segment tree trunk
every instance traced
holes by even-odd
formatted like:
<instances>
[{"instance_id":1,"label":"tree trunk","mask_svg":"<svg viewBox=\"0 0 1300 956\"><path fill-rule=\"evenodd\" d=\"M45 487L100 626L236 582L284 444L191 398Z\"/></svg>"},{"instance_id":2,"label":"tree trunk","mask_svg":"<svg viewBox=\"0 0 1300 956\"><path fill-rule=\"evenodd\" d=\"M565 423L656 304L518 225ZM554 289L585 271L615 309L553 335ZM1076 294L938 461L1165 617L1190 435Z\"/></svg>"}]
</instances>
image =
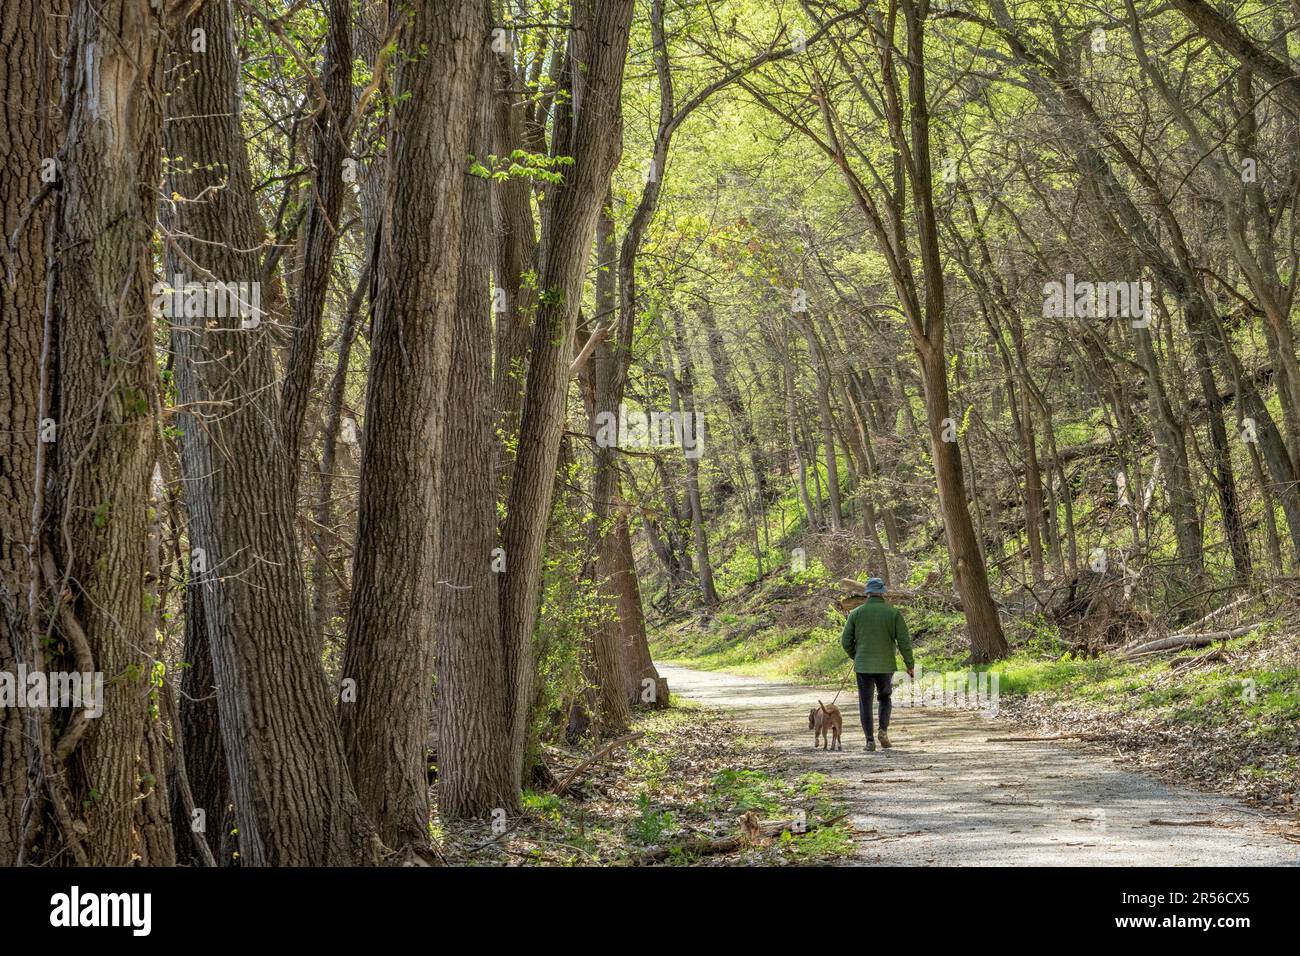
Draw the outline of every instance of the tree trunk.
<instances>
[{"instance_id":1,"label":"tree trunk","mask_svg":"<svg viewBox=\"0 0 1300 956\"><path fill-rule=\"evenodd\" d=\"M283 435L295 485L300 470L297 459L318 353L323 314L340 222L345 187L343 164L348 147L346 127L352 112L352 12L350 0L328 0L326 41L322 70L318 79L325 100L313 104L316 111L312 121L312 157L314 171L302 238L302 265L294 304L293 339L286 363L282 388Z\"/></svg>"},{"instance_id":2,"label":"tree trunk","mask_svg":"<svg viewBox=\"0 0 1300 956\"><path fill-rule=\"evenodd\" d=\"M810 532L815 532L818 527L807 485L807 468L796 430L797 426L793 372L788 358L783 353L782 358L782 375L785 403L785 416L787 435L787 442L795 459L797 492L805 517L807 528Z\"/></svg>"},{"instance_id":3,"label":"tree trunk","mask_svg":"<svg viewBox=\"0 0 1300 956\"><path fill-rule=\"evenodd\" d=\"M501 629L511 698L508 709L512 758L522 768L534 690L534 634L541 593L542 558L566 413L572 346L584 275L604 191L621 152L621 87L633 5L631 0L577 0L573 5L574 26L564 76L570 91L576 87L580 95L562 104L557 112L555 153L575 158L563 183L548 187L543 212L541 289L534 327L526 390L503 538L507 569L500 581Z\"/></svg>"},{"instance_id":4,"label":"tree trunk","mask_svg":"<svg viewBox=\"0 0 1300 956\"><path fill-rule=\"evenodd\" d=\"M818 383L817 393L819 420L826 457L828 493L831 531L837 533L843 530L843 519L838 464L830 399L832 392L832 376L824 351L812 325L811 316L806 312L794 314L794 322L803 331Z\"/></svg>"},{"instance_id":5,"label":"tree trunk","mask_svg":"<svg viewBox=\"0 0 1300 956\"><path fill-rule=\"evenodd\" d=\"M27 546L31 536L39 421L43 329L46 313L47 247L54 202L52 195L32 206L47 184L41 175L56 176L59 172L44 163L55 156L59 143L57 54L62 51L66 1L11 0L0 13L0 159L0 228L12 256L9 275L0 282L0 395L6 396L0 414L0 616L0 672L15 673L19 662L28 659L26 613L29 566ZM29 748L24 741L25 715L18 707L0 709L0 868L16 863L22 836L22 808L26 800Z\"/></svg>"},{"instance_id":6,"label":"tree trunk","mask_svg":"<svg viewBox=\"0 0 1300 956\"><path fill-rule=\"evenodd\" d=\"M589 530L590 545L595 554L595 581L598 594L598 613L590 636L598 721L602 734L614 737L625 730L630 720L622 633L618 613L619 591L614 579L621 566L613 525L622 520L617 507L619 481L616 460L618 447L598 439L601 418L620 415L628 354L617 335L612 346L606 341L598 344L583 372L590 386L589 427L593 440L592 513ZM595 252L597 263L595 326L612 326L619 309L615 268L616 247L611 193L607 188L597 224Z\"/></svg>"},{"instance_id":7,"label":"tree trunk","mask_svg":"<svg viewBox=\"0 0 1300 956\"><path fill-rule=\"evenodd\" d=\"M942 351L927 345L919 353L930 438L930 446L948 550L952 560L956 588L961 599L969 633L972 663L986 663L1006 656L1008 649L989 590L986 567L970 516L957 441L952 440L954 423L950 413L946 376L946 362Z\"/></svg>"},{"instance_id":8,"label":"tree trunk","mask_svg":"<svg viewBox=\"0 0 1300 956\"><path fill-rule=\"evenodd\" d=\"M742 447L748 450L748 462L753 475L759 507L761 511L771 500L770 480L762 456L762 451L754 432L752 422L743 405L735 381L734 370L710 303L704 301L698 311L716 387L732 420L732 426L739 438Z\"/></svg>"},{"instance_id":9,"label":"tree trunk","mask_svg":"<svg viewBox=\"0 0 1300 956\"><path fill-rule=\"evenodd\" d=\"M196 825L211 849L218 847L228 824L229 785L219 719L218 693L202 603L202 586L192 580L185 588L184 618L185 628L183 658L187 665L181 674L178 714L180 725L172 729L178 740L177 749L184 754L185 773L194 808L202 812L196 819L185 805L178 785L173 786L172 819L178 864L187 865L204 865L191 836ZM218 865L229 865L231 860L217 856Z\"/></svg>"},{"instance_id":10,"label":"tree trunk","mask_svg":"<svg viewBox=\"0 0 1300 956\"><path fill-rule=\"evenodd\" d=\"M493 405L491 303L489 283L492 252L490 184L474 176L467 178L463 199L460 272L450 356L457 373L450 377L445 406L450 411L438 464L443 468L441 509L444 516L439 548L435 709L437 717L438 809L442 820L488 817L498 808L510 814L518 813L521 783L510 755L507 696L492 550L498 544L494 466L495 446ZM478 158L492 149L492 89L494 62L485 56L481 65L471 151Z\"/></svg>"},{"instance_id":11,"label":"tree trunk","mask_svg":"<svg viewBox=\"0 0 1300 956\"><path fill-rule=\"evenodd\" d=\"M719 600L714 581L702 504L699 477L699 456L690 452L683 444L686 477L685 488L693 535L696 566L703 604L709 607L716 605ZM674 312L673 346L680 364L680 376L674 372L671 361L666 363L666 370L676 383L673 411L681 415L684 422L701 422L694 396L694 364L690 354L681 313ZM697 453L702 447L702 428L695 427Z\"/></svg>"},{"instance_id":12,"label":"tree trunk","mask_svg":"<svg viewBox=\"0 0 1300 956\"><path fill-rule=\"evenodd\" d=\"M54 478L46 529L49 554L34 556L49 568L44 595L68 652L48 658L36 649L27 663L35 670L97 671L103 673L103 712L76 743L77 713L52 741L59 711L46 711L41 734L44 777L55 811L42 848L54 852L56 833L78 862L123 866L145 850L134 824L134 803L141 798L146 761L147 679L152 670L153 620L146 612L150 484L156 449L158 377L155 363L150 291L162 120L161 23L147 0L79 0L73 10L64 65L65 152L54 228L57 406L50 415L58 424L57 440L50 448ZM42 625L32 620L34 638Z\"/></svg>"},{"instance_id":13,"label":"tree trunk","mask_svg":"<svg viewBox=\"0 0 1300 956\"><path fill-rule=\"evenodd\" d=\"M372 306L371 369L367 393L358 521L348 633L342 677L355 683L355 699L340 701L340 723L349 764L362 805L387 843L427 844L429 814L426 749L433 721L432 686L442 474L429 450L442 447L449 409L445 405L459 287L464 186L479 84L479 66L488 42L480 0L458 0L417 10L402 32L395 84L398 101L391 116L387 219L378 257L377 297Z\"/></svg>"},{"instance_id":14,"label":"tree trunk","mask_svg":"<svg viewBox=\"0 0 1300 956\"><path fill-rule=\"evenodd\" d=\"M199 588L210 651L241 865L348 865L374 861L378 847L352 787L309 612L296 533L291 463L285 451L270 337L249 286L243 293L247 315L171 315L185 494L189 516L191 582ZM166 190L185 198L169 208L168 275L199 282L258 282L262 236L240 124L239 63L230 5L209 2L175 28L174 88L168 98L167 155L175 157ZM188 41L194 29L205 30L208 50L193 60ZM214 806L208 812L211 826L220 826L221 814ZM215 782L206 800L219 799Z\"/></svg>"}]
</instances>

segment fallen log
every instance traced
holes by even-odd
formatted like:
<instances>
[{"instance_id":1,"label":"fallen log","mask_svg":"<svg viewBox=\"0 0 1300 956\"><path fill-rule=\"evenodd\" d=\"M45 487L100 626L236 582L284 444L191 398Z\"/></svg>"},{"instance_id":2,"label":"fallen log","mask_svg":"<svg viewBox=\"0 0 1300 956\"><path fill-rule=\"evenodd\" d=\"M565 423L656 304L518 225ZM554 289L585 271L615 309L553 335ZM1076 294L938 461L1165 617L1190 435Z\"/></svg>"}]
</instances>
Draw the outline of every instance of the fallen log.
<instances>
[{"instance_id":1,"label":"fallen log","mask_svg":"<svg viewBox=\"0 0 1300 956\"><path fill-rule=\"evenodd\" d=\"M629 858L626 865L640 865L665 860L677 852L695 855L705 855L730 852L746 846L761 845L763 841L779 835L787 830L800 836L813 831L831 826L848 816L844 813L820 822L807 822L801 831L795 831L796 820L787 820L756 825L751 811L737 819L743 831L732 836L715 838L697 838L655 848Z\"/></svg>"},{"instance_id":2,"label":"fallen log","mask_svg":"<svg viewBox=\"0 0 1300 956\"><path fill-rule=\"evenodd\" d=\"M1227 630L1210 632L1179 634L1141 644L1125 650L1123 656L1128 659L1175 650L1206 646L1216 641L1244 636L1254 630L1254 626L1245 626Z\"/></svg>"},{"instance_id":3,"label":"fallen log","mask_svg":"<svg viewBox=\"0 0 1300 956\"><path fill-rule=\"evenodd\" d=\"M631 865L641 865L646 863L659 862L669 857L676 851L695 856L729 852L739 849L747 842L741 835L712 839L697 839L670 846L659 847L641 854L631 860Z\"/></svg>"}]
</instances>

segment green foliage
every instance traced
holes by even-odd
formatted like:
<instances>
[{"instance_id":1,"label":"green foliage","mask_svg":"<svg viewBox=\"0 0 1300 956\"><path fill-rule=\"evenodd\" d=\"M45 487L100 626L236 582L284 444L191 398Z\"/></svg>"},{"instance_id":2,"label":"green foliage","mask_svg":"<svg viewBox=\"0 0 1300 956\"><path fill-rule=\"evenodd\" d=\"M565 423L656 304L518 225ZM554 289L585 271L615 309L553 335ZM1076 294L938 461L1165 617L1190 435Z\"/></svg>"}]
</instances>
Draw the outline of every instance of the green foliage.
<instances>
[{"instance_id":1,"label":"green foliage","mask_svg":"<svg viewBox=\"0 0 1300 956\"><path fill-rule=\"evenodd\" d=\"M522 794L522 806L528 812L544 820L557 821L561 820L562 800L558 795L550 793L538 793L525 789Z\"/></svg>"},{"instance_id":2,"label":"green foliage","mask_svg":"<svg viewBox=\"0 0 1300 956\"><path fill-rule=\"evenodd\" d=\"M632 834L643 846L661 842L665 836L674 830L677 826L675 818L671 812L655 809L651 804L649 795L644 791L638 795L637 802L638 812L631 825Z\"/></svg>"},{"instance_id":3,"label":"green foliage","mask_svg":"<svg viewBox=\"0 0 1300 956\"><path fill-rule=\"evenodd\" d=\"M768 814L775 814L781 805L780 798L784 785L777 779L761 771L741 769L728 769L714 776L711 781L712 799L716 804L724 802L735 807L740 811L758 810Z\"/></svg>"},{"instance_id":4,"label":"green foliage","mask_svg":"<svg viewBox=\"0 0 1300 956\"><path fill-rule=\"evenodd\" d=\"M508 157L489 155L480 162L471 157L470 172L474 175L501 183L512 178L525 180L537 184L560 184L563 180L562 168L574 165L572 157L564 156L553 157L545 154L532 153L518 148Z\"/></svg>"}]
</instances>

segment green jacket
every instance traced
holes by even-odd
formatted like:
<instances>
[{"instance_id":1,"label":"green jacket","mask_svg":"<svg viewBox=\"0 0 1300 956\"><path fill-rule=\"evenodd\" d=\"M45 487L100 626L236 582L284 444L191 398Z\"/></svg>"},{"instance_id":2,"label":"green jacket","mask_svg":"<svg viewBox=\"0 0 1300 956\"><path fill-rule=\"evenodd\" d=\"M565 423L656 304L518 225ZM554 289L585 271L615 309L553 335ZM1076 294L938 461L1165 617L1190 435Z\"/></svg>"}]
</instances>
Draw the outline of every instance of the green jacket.
<instances>
[{"instance_id":1,"label":"green jacket","mask_svg":"<svg viewBox=\"0 0 1300 956\"><path fill-rule=\"evenodd\" d=\"M912 668L914 661L909 633L902 614L897 608L887 603L882 597L871 596L849 614L841 636L841 644L846 654L854 660L855 672L860 673L891 673L898 670L894 647L901 651L907 668Z\"/></svg>"}]
</instances>

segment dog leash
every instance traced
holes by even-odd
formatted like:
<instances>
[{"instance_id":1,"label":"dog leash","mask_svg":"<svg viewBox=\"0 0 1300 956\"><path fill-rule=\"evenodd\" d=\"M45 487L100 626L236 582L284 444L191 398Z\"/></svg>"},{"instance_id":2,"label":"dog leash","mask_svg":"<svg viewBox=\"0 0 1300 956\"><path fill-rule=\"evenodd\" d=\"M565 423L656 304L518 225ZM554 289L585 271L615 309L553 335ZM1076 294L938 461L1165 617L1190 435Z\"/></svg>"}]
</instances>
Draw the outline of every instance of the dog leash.
<instances>
[{"instance_id":1,"label":"dog leash","mask_svg":"<svg viewBox=\"0 0 1300 956\"><path fill-rule=\"evenodd\" d=\"M832 700L832 706L837 702L838 697L846 687L849 676L854 672L850 670L845 676L840 685L835 696Z\"/></svg>"}]
</instances>

